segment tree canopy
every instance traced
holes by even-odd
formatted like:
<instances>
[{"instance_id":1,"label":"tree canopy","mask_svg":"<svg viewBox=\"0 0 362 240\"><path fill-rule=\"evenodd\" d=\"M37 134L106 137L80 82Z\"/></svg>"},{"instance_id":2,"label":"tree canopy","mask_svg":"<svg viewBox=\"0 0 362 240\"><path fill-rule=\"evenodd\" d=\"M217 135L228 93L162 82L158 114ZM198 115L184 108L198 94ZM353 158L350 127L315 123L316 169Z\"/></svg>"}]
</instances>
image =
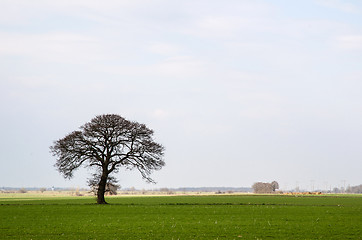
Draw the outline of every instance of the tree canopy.
<instances>
[{"instance_id":1,"label":"tree canopy","mask_svg":"<svg viewBox=\"0 0 362 240\"><path fill-rule=\"evenodd\" d=\"M80 131L75 131L60 139L54 142L50 149L53 155L57 158L55 166L60 173L66 178L71 178L75 170L82 166L90 167L95 169L97 174L92 175L98 178L97 201L99 204L106 203L104 197L107 181L112 180L111 173L116 173L120 167L124 167L128 169L137 169L145 180L149 182L154 182L150 175L152 171L161 169L165 164L163 160L164 152L164 147L160 144L155 142L153 138L153 131L144 125L137 122L127 120L119 115L114 114L98 115L87 123L80 127Z\"/></svg>"}]
</instances>

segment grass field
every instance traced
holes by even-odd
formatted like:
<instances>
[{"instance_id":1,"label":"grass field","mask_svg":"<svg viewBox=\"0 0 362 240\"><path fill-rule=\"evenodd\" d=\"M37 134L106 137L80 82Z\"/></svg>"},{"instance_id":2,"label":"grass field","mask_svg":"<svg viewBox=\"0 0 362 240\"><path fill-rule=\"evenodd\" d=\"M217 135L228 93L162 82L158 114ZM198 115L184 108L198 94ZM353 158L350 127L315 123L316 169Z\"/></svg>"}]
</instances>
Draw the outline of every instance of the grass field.
<instances>
[{"instance_id":1,"label":"grass field","mask_svg":"<svg viewBox=\"0 0 362 240\"><path fill-rule=\"evenodd\" d=\"M252 195L177 196L167 196L137 197L131 196L107 197L108 205L95 205L93 197L60 197L35 195L7 197L3 195L0 199L0 239L7 239L362 239L362 196L292 196L268 195L264 196Z\"/></svg>"}]
</instances>

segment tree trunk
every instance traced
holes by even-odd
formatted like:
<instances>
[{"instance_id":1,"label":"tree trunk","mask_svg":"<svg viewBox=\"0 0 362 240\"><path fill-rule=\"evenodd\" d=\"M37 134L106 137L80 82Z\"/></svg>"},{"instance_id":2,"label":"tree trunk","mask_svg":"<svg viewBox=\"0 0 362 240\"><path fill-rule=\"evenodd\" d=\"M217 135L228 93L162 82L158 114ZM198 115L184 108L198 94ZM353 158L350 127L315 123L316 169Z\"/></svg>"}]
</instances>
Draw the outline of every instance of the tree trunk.
<instances>
[{"instance_id":1,"label":"tree trunk","mask_svg":"<svg viewBox=\"0 0 362 240\"><path fill-rule=\"evenodd\" d=\"M107 202L105 200L104 196L106 188L107 179L108 175L104 172L102 173L101 179L98 185L97 196L97 204L107 204Z\"/></svg>"}]
</instances>

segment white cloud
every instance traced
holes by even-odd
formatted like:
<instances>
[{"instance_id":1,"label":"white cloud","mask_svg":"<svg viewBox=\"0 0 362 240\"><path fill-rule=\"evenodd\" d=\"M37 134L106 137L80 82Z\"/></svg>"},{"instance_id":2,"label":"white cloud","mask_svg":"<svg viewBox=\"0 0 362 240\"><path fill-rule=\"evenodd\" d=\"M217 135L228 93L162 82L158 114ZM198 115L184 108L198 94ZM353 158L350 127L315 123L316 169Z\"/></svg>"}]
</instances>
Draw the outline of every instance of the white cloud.
<instances>
[{"instance_id":1,"label":"white cloud","mask_svg":"<svg viewBox=\"0 0 362 240\"><path fill-rule=\"evenodd\" d=\"M157 119L164 119L168 117L169 116L168 112L162 109L156 109L152 112L152 116Z\"/></svg>"},{"instance_id":2,"label":"white cloud","mask_svg":"<svg viewBox=\"0 0 362 240\"><path fill-rule=\"evenodd\" d=\"M32 59L49 61L54 62L70 63L79 64L91 61L100 60L106 58L103 51L103 48L97 39L89 36L74 33L58 32L42 34L25 34L0 32L0 53L3 55L13 55L25 57L29 57Z\"/></svg>"},{"instance_id":3,"label":"white cloud","mask_svg":"<svg viewBox=\"0 0 362 240\"><path fill-rule=\"evenodd\" d=\"M353 4L346 1L336 0L317 0L316 3L322 6L328 7L329 8L333 8L344 12L351 13L357 13L361 11L359 10L358 10L357 6L353 5Z\"/></svg>"},{"instance_id":4,"label":"white cloud","mask_svg":"<svg viewBox=\"0 0 362 240\"><path fill-rule=\"evenodd\" d=\"M195 76L199 75L205 71L205 62L189 56L178 56L176 57L170 58L158 64L149 67L149 71L153 72L160 75L169 76L183 77L188 76Z\"/></svg>"},{"instance_id":5,"label":"white cloud","mask_svg":"<svg viewBox=\"0 0 362 240\"><path fill-rule=\"evenodd\" d=\"M347 50L362 50L362 35L343 35L345 36L340 36L336 38L336 44L339 48Z\"/></svg>"},{"instance_id":6,"label":"white cloud","mask_svg":"<svg viewBox=\"0 0 362 240\"><path fill-rule=\"evenodd\" d=\"M178 54L182 51L182 48L179 46L174 44L164 43L154 43L156 44L152 44L148 49L150 52L161 55L170 56Z\"/></svg>"},{"instance_id":7,"label":"white cloud","mask_svg":"<svg viewBox=\"0 0 362 240\"><path fill-rule=\"evenodd\" d=\"M245 118L263 120L274 118L278 118L282 116L283 113L282 108L282 101L281 97L277 96L276 94L268 93L257 92L255 93L245 93L238 95L234 94L232 97L234 101L237 101L240 108L238 109L240 117Z\"/></svg>"},{"instance_id":8,"label":"white cloud","mask_svg":"<svg viewBox=\"0 0 362 240\"><path fill-rule=\"evenodd\" d=\"M146 64L128 65L123 65L107 66L107 65L96 67L101 71L110 74L114 74L128 76L141 76L149 78L156 77L165 77L171 79L178 79L190 77L196 77L204 74L207 70L207 62L190 56L174 56L160 61L155 63Z\"/></svg>"},{"instance_id":9,"label":"white cloud","mask_svg":"<svg viewBox=\"0 0 362 240\"><path fill-rule=\"evenodd\" d=\"M236 15L232 16L214 14L216 15L212 15L200 16L193 22L187 26L183 26L182 33L189 35L206 38L207 39L218 39L231 40L249 38L257 33L270 32L274 26L275 22L270 20L266 17L260 17L260 18Z\"/></svg>"},{"instance_id":10,"label":"white cloud","mask_svg":"<svg viewBox=\"0 0 362 240\"><path fill-rule=\"evenodd\" d=\"M235 17L219 16L210 16L199 20L195 25L196 29L195 28L193 34L199 34L208 37L229 37L233 36L240 27L240 23L241 21Z\"/></svg>"}]
</instances>

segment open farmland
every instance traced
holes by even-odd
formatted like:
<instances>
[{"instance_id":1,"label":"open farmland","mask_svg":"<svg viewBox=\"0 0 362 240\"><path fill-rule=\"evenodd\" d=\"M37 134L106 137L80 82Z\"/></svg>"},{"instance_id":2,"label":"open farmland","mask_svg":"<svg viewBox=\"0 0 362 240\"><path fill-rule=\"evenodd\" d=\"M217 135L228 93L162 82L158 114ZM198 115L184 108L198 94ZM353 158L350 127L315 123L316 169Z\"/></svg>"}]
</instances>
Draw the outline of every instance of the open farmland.
<instances>
[{"instance_id":1,"label":"open farmland","mask_svg":"<svg viewBox=\"0 0 362 240\"><path fill-rule=\"evenodd\" d=\"M0 199L0 233L1 239L362 239L362 196L304 196L256 195L230 195L192 196L108 197L109 205L95 205L93 197L52 197L48 196L16 197L7 198L4 194Z\"/></svg>"}]
</instances>

